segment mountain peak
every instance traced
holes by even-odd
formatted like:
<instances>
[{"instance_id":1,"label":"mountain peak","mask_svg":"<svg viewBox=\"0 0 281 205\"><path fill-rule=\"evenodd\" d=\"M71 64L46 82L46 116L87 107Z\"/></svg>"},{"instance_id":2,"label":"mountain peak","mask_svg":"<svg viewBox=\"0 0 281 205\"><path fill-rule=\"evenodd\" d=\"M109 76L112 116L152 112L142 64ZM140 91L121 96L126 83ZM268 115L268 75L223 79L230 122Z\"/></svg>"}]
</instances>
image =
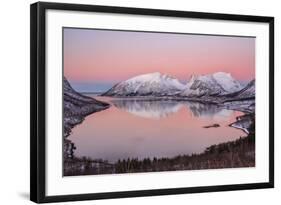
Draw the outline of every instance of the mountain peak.
<instances>
[{"instance_id":1,"label":"mountain peak","mask_svg":"<svg viewBox=\"0 0 281 205\"><path fill-rule=\"evenodd\" d=\"M150 73L138 75L127 80L125 82L143 81L148 81L157 79L161 77L161 73L157 72L152 72L154 73Z\"/></svg>"},{"instance_id":2,"label":"mountain peak","mask_svg":"<svg viewBox=\"0 0 281 205\"><path fill-rule=\"evenodd\" d=\"M102 95L115 96L141 96L154 95L158 96L165 95L173 95L181 92L185 87L185 85L175 78L170 76L166 74L162 74L158 72L152 72L154 73L143 74L136 76L125 81L123 81L119 83Z\"/></svg>"},{"instance_id":3,"label":"mountain peak","mask_svg":"<svg viewBox=\"0 0 281 205\"><path fill-rule=\"evenodd\" d=\"M230 73L220 72L215 72L217 73L202 75L192 75L190 80L187 84L187 88L183 91L182 95L185 96L193 96L193 97L197 96L210 95L208 96L217 95L221 95L229 93L235 92L242 89L241 84L232 77Z\"/></svg>"},{"instance_id":4,"label":"mountain peak","mask_svg":"<svg viewBox=\"0 0 281 205\"><path fill-rule=\"evenodd\" d=\"M231 74L232 73L224 72L218 71L220 72L216 72L211 75L216 76L225 76L232 77Z\"/></svg>"},{"instance_id":5,"label":"mountain peak","mask_svg":"<svg viewBox=\"0 0 281 205\"><path fill-rule=\"evenodd\" d=\"M230 73L222 72L215 72L217 73L213 73L212 75L216 80L219 79L217 80L224 79L229 79L234 80L234 79Z\"/></svg>"}]
</instances>

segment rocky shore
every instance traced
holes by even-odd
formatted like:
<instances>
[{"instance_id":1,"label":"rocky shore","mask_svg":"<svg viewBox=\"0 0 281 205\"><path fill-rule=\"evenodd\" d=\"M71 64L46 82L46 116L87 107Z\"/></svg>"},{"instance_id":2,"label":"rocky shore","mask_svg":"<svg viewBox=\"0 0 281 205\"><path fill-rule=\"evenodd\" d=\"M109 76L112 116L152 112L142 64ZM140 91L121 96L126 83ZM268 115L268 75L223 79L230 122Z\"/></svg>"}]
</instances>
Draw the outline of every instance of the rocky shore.
<instances>
[{"instance_id":1,"label":"rocky shore","mask_svg":"<svg viewBox=\"0 0 281 205\"><path fill-rule=\"evenodd\" d=\"M87 115L109 108L110 104L96 100L87 96L82 95L74 90L69 83L65 77L64 78L63 86L64 92L63 97L64 119L63 124L64 122L64 158L72 158L73 156L73 149L75 148L72 142L66 138L70 135L70 134L73 127L79 124L84 120Z\"/></svg>"}]
</instances>

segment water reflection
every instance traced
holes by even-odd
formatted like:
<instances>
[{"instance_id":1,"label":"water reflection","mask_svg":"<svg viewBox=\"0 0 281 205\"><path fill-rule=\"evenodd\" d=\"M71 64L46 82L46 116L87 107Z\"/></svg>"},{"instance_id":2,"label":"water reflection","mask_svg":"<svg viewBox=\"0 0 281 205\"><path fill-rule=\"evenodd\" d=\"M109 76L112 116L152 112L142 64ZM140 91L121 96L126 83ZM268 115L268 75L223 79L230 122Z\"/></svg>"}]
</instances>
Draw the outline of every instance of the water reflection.
<instances>
[{"instance_id":1,"label":"water reflection","mask_svg":"<svg viewBox=\"0 0 281 205\"><path fill-rule=\"evenodd\" d=\"M167 117L173 114L178 112L182 107L187 107L193 117L208 118L222 118L231 116L233 112L232 110L227 110L217 105L213 104L205 104L197 102L178 101L168 100L170 101L156 100L146 100L142 99L135 100L119 99L117 100L111 100L112 104L117 108L130 113L134 115L147 118L158 119Z\"/></svg>"},{"instance_id":2,"label":"water reflection","mask_svg":"<svg viewBox=\"0 0 281 205\"><path fill-rule=\"evenodd\" d=\"M177 101L164 101L158 100L154 101L142 100L128 100L112 98L96 97L99 100L108 102L112 105L109 109L87 116L82 123L74 127L71 134L68 139L72 141L77 149L75 151L75 156L80 157L86 156L95 159L102 159L111 162L115 162L120 159L135 158L141 159L149 157L151 158L172 157L182 154L200 153L207 147L211 145L234 140L244 135L243 131L228 126L232 123L243 113L235 111L229 111L214 105L203 104L195 102ZM211 124L218 123L221 127L207 129L203 127Z\"/></svg>"},{"instance_id":3,"label":"water reflection","mask_svg":"<svg viewBox=\"0 0 281 205\"><path fill-rule=\"evenodd\" d=\"M191 112L194 117L209 118L213 119L216 118L227 118L233 114L233 112L232 110L228 110L224 108L221 106L214 104L210 104L195 102L185 102L188 108Z\"/></svg>"},{"instance_id":4,"label":"water reflection","mask_svg":"<svg viewBox=\"0 0 281 205\"><path fill-rule=\"evenodd\" d=\"M162 101L156 101L136 100L116 100L112 101L113 105L119 109L126 111L134 115L146 118L153 118L158 119L167 117L174 113L178 112L181 107L183 106L183 104L178 102L172 101L165 101L165 103Z\"/></svg>"}]
</instances>

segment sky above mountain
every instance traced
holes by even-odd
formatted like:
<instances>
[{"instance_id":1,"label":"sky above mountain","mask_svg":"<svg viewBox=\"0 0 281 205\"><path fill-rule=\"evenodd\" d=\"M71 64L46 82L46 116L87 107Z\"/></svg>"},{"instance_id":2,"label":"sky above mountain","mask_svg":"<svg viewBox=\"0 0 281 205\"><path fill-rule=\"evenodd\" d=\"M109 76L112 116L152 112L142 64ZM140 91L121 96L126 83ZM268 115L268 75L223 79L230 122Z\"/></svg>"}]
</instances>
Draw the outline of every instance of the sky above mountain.
<instances>
[{"instance_id":1,"label":"sky above mountain","mask_svg":"<svg viewBox=\"0 0 281 205\"><path fill-rule=\"evenodd\" d=\"M64 74L68 79L74 88L79 91L88 92L93 91L102 92L108 89L113 85L119 82L141 74L156 72L164 73L175 77L184 82L188 80L192 74L201 75L208 74L221 71L231 73L234 78L240 81L245 82L254 79L255 73L255 38L249 37L238 37L222 36L179 34L140 32L85 29L80 29L64 28L64 54L63 58L64 62Z\"/></svg>"}]
</instances>

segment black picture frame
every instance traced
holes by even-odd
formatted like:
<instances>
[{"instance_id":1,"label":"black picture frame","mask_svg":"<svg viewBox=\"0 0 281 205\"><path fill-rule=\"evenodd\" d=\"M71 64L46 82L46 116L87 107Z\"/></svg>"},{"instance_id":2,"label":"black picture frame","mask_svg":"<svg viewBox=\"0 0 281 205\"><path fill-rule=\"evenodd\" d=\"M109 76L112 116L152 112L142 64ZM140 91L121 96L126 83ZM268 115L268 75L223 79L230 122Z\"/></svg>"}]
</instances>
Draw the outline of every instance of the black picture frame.
<instances>
[{"instance_id":1,"label":"black picture frame","mask_svg":"<svg viewBox=\"0 0 281 205\"><path fill-rule=\"evenodd\" d=\"M195 12L169 10L162 10L139 8L116 7L75 4L55 3L39 2L31 5L30 10L30 103L30 189L30 199L35 202L40 203L85 200L91 200L115 198L148 196L192 193L251 189L270 188L274 188L274 17L226 14ZM46 178L45 180L46 172L45 158L46 144L46 129L45 125L46 107L46 92L45 94L46 84L45 76L46 70L45 65L46 61L45 57L46 17L46 13L47 9L74 11L96 12L107 13L117 13L133 15L141 15L175 17L185 18L210 19L236 21L260 22L269 24L269 46L268 50L269 54L269 130L269 181L261 183L235 184L212 186L161 189L155 190L146 190L83 194L51 196L46 196Z\"/></svg>"}]
</instances>

